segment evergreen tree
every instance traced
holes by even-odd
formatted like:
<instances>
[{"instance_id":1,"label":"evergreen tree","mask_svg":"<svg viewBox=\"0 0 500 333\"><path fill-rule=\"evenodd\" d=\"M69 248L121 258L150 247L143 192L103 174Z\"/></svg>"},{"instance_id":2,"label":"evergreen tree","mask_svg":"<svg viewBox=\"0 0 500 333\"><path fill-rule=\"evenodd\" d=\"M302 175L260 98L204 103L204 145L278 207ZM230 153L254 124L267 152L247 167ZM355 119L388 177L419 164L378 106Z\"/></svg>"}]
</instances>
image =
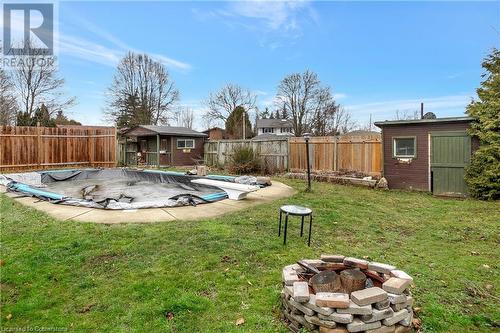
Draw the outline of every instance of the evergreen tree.
<instances>
[{"instance_id":1,"label":"evergreen tree","mask_svg":"<svg viewBox=\"0 0 500 333\"><path fill-rule=\"evenodd\" d=\"M467 107L467 114L474 118L469 134L478 138L481 145L479 149L475 151L471 159L471 163L466 169L466 180L468 184L470 194L474 197L487 200L495 200L500 198L500 51L495 48L490 55L488 55L481 65L486 71L483 75L484 80L481 82L481 86L477 90L478 100L472 101Z\"/></svg>"},{"instance_id":2,"label":"evergreen tree","mask_svg":"<svg viewBox=\"0 0 500 333\"><path fill-rule=\"evenodd\" d=\"M275 114L275 119L280 119L281 117L278 109L277 111L276 109Z\"/></svg>"},{"instance_id":3,"label":"evergreen tree","mask_svg":"<svg viewBox=\"0 0 500 333\"><path fill-rule=\"evenodd\" d=\"M270 117L270 113L268 108L267 106L263 112L262 112L260 116L262 120L263 119L268 119Z\"/></svg>"},{"instance_id":4,"label":"evergreen tree","mask_svg":"<svg viewBox=\"0 0 500 333\"><path fill-rule=\"evenodd\" d=\"M284 104L283 106L281 115L281 119L288 119L289 117L289 115L286 107L285 106Z\"/></svg>"},{"instance_id":5,"label":"evergreen tree","mask_svg":"<svg viewBox=\"0 0 500 333\"><path fill-rule=\"evenodd\" d=\"M62 110L59 110L54 120L56 125L81 125L81 123L72 119L70 119L64 114Z\"/></svg>"},{"instance_id":6,"label":"evergreen tree","mask_svg":"<svg viewBox=\"0 0 500 333\"><path fill-rule=\"evenodd\" d=\"M245 138L250 138L253 136L251 124L249 119L248 114L242 106L237 106L233 111L226 120L225 127L227 135L231 138L239 139L243 138L243 118L245 122Z\"/></svg>"}]
</instances>

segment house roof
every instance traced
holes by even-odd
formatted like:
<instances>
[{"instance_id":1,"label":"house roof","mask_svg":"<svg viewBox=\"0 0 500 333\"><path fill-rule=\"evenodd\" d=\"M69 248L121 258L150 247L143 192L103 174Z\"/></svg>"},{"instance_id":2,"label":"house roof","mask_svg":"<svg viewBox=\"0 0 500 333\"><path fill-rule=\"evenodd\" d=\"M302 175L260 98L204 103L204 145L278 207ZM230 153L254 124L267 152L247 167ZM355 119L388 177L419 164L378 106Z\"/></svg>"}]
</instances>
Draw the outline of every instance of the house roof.
<instances>
[{"instance_id":1,"label":"house roof","mask_svg":"<svg viewBox=\"0 0 500 333\"><path fill-rule=\"evenodd\" d=\"M474 119L470 117L448 117L446 118L424 119L401 120L393 120L389 121L375 122L374 124L379 127L388 126L398 125L415 124L425 124L440 123L463 122L469 122Z\"/></svg>"},{"instance_id":2,"label":"house roof","mask_svg":"<svg viewBox=\"0 0 500 333\"><path fill-rule=\"evenodd\" d=\"M292 128L293 126L292 121L289 119L257 119L256 123L256 127L259 128Z\"/></svg>"},{"instance_id":3,"label":"house roof","mask_svg":"<svg viewBox=\"0 0 500 333\"><path fill-rule=\"evenodd\" d=\"M218 130L224 131L226 130L220 127L214 127L207 129L202 132L208 134L210 131L220 129Z\"/></svg>"},{"instance_id":4,"label":"house roof","mask_svg":"<svg viewBox=\"0 0 500 333\"><path fill-rule=\"evenodd\" d=\"M148 125L139 125L126 131L125 134L129 133L139 128L145 129L153 134L170 135L180 136L199 137L207 137L207 134L206 134L184 127L164 126Z\"/></svg>"}]
</instances>

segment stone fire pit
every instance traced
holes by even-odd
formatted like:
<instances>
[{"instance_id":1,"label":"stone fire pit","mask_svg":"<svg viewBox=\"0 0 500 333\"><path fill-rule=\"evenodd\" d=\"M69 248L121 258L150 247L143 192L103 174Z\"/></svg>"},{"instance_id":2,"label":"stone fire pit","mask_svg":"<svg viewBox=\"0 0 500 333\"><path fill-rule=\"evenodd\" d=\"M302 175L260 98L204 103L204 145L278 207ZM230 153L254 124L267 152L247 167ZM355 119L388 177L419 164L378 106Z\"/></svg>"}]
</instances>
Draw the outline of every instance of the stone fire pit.
<instances>
[{"instance_id":1,"label":"stone fire pit","mask_svg":"<svg viewBox=\"0 0 500 333\"><path fill-rule=\"evenodd\" d=\"M329 333L362 332L371 333L403 333L412 331L413 311L413 300L409 288L413 281L411 276L391 265L336 255L322 255L320 260L303 260L283 268L283 289L281 293L282 305L282 319L291 331L298 332L303 328L312 332Z\"/></svg>"}]
</instances>

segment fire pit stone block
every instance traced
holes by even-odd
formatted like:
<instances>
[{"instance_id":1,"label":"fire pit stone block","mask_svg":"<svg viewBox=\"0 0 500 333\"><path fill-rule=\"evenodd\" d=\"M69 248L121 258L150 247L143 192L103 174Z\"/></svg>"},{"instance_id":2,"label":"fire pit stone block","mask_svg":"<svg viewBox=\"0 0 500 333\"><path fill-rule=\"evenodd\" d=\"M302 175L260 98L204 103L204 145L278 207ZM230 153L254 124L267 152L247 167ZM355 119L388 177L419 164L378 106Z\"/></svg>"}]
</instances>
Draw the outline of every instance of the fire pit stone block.
<instances>
[{"instance_id":1,"label":"fire pit stone block","mask_svg":"<svg viewBox=\"0 0 500 333\"><path fill-rule=\"evenodd\" d=\"M307 307L313 310L319 314L325 315L327 316L331 314L335 311L333 308L327 307L321 307L316 305L316 295L312 294L311 294L308 302L304 304Z\"/></svg>"},{"instance_id":2,"label":"fire pit stone block","mask_svg":"<svg viewBox=\"0 0 500 333\"><path fill-rule=\"evenodd\" d=\"M343 262L345 266L352 267L356 267L362 269L368 269L368 266L369 262L365 260L351 257L346 257Z\"/></svg>"},{"instance_id":3,"label":"fire pit stone block","mask_svg":"<svg viewBox=\"0 0 500 333\"><path fill-rule=\"evenodd\" d=\"M375 303L386 300L388 296L387 297L387 292L380 288L376 287L372 287L356 291L351 294L351 299L357 304L361 306Z\"/></svg>"},{"instance_id":4,"label":"fire pit stone block","mask_svg":"<svg viewBox=\"0 0 500 333\"><path fill-rule=\"evenodd\" d=\"M363 315L368 315L372 313L372 306L370 305L360 306L355 303L351 300L348 308L342 309L337 309L337 313L342 314Z\"/></svg>"},{"instance_id":5,"label":"fire pit stone block","mask_svg":"<svg viewBox=\"0 0 500 333\"><path fill-rule=\"evenodd\" d=\"M374 322L370 323L366 323L361 320L357 318L355 318L352 323L348 324L347 323L347 328L348 332L354 333L355 332L360 332L381 327L381 322L379 321Z\"/></svg>"},{"instance_id":6,"label":"fire pit stone block","mask_svg":"<svg viewBox=\"0 0 500 333\"><path fill-rule=\"evenodd\" d=\"M320 292L316 294L316 305L321 307L342 308L349 308L349 294L340 293Z\"/></svg>"},{"instance_id":7,"label":"fire pit stone block","mask_svg":"<svg viewBox=\"0 0 500 333\"><path fill-rule=\"evenodd\" d=\"M353 320L354 319L352 314L340 314L336 312L335 312L328 316L326 316L319 314L318 315L319 318L324 320L333 321L342 324L347 324L352 322Z\"/></svg>"},{"instance_id":8,"label":"fire pit stone block","mask_svg":"<svg viewBox=\"0 0 500 333\"><path fill-rule=\"evenodd\" d=\"M345 256L341 255L334 255L322 254L321 256L321 260L325 262L342 263L343 263Z\"/></svg>"},{"instance_id":9,"label":"fire pit stone block","mask_svg":"<svg viewBox=\"0 0 500 333\"><path fill-rule=\"evenodd\" d=\"M399 294L403 294L404 291L408 288L411 283L409 280L392 277L391 278L384 282L382 286L382 287L386 292L399 295Z\"/></svg>"},{"instance_id":10,"label":"fire pit stone block","mask_svg":"<svg viewBox=\"0 0 500 333\"><path fill-rule=\"evenodd\" d=\"M310 298L308 282L294 282L293 285L293 297L296 302L303 303L308 302Z\"/></svg>"},{"instance_id":11,"label":"fire pit stone block","mask_svg":"<svg viewBox=\"0 0 500 333\"><path fill-rule=\"evenodd\" d=\"M371 315L364 315L359 318L363 321L363 322L368 323L379 321L393 316L394 312L391 307L386 309L382 310L373 309L373 311Z\"/></svg>"},{"instance_id":12,"label":"fire pit stone block","mask_svg":"<svg viewBox=\"0 0 500 333\"><path fill-rule=\"evenodd\" d=\"M408 316L409 312L405 309L403 309L399 311L394 313L392 317L388 318L387 318L382 321L383 325L390 326L395 324L402 320L405 320Z\"/></svg>"},{"instance_id":13,"label":"fire pit stone block","mask_svg":"<svg viewBox=\"0 0 500 333\"><path fill-rule=\"evenodd\" d=\"M382 263L374 262L372 262L368 264L368 268L369 270L377 272L377 273L390 274L391 272L392 271L396 269L396 267L394 266Z\"/></svg>"},{"instance_id":14,"label":"fire pit stone block","mask_svg":"<svg viewBox=\"0 0 500 333\"><path fill-rule=\"evenodd\" d=\"M373 305L375 309L379 310L383 310L389 308L390 304L389 300L387 298L386 300L378 302Z\"/></svg>"},{"instance_id":15,"label":"fire pit stone block","mask_svg":"<svg viewBox=\"0 0 500 333\"><path fill-rule=\"evenodd\" d=\"M388 326L382 325L382 326L376 329L370 330L365 331L365 333L395 333L396 328L394 325L390 326Z\"/></svg>"},{"instance_id":16,"label":"fire pit stone block","mask_svg":"<svg viewBox=\"0 0 500 333\"><path fill-rule=\"evenodd\" d=\"M402 279L409 280L413 283L413 278L405 272L401 270L392 270L390 273L391 276L394 277Z\"/></svg>"},{"instance_id":17,"label":"fire pit stone block","mask_svg":"<svg viewBox=\"0 0 500 333\"><path fill-rule=\"evenodd\" d=\"M306 321L307 321L312 324L319 326L330 328L336 328L336 322L330 320L326 320L322 319L317 316L311 316L305 315L304 317Z\"/></svg>"}]
</instances>

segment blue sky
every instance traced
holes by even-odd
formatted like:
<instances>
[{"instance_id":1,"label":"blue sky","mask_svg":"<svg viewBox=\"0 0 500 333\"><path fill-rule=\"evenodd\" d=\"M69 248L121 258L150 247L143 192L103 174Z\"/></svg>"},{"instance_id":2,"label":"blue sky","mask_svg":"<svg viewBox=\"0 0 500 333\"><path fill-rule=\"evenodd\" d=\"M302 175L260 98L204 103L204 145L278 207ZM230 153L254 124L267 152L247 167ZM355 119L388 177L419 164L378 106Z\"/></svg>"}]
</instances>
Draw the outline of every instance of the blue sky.
<instances>
[{"instance_id":1,"label":"blue sky","mask_svg":"<svg viewBox=\"0 0 500 333\"><path fill-rule=\"evenodd\" d=\"M345 106L360 123L367 123L370 115L375 120L393 119L397 109L403 112L418 109L420 101L425 102L426 111L433 111L439 116L461 116L481 79L481 59L494 47L500 47L500 2L306 2L76 2L59 2L59 68L67 83L66 92L77 97L79 103L71 111L72 117L86 124L106 124L102 114L106 88L110 85L117 61L129 50L149 53L165 64L181 93L180 104L192 107L197 117L196 128L202 128L203 101L209 93L229 82L237 83L257 93L260 107L272 106L277 85L284 75L309 69L318 73L322 82L332 87L338 102Z\"/></svg>"}]
</instances>

